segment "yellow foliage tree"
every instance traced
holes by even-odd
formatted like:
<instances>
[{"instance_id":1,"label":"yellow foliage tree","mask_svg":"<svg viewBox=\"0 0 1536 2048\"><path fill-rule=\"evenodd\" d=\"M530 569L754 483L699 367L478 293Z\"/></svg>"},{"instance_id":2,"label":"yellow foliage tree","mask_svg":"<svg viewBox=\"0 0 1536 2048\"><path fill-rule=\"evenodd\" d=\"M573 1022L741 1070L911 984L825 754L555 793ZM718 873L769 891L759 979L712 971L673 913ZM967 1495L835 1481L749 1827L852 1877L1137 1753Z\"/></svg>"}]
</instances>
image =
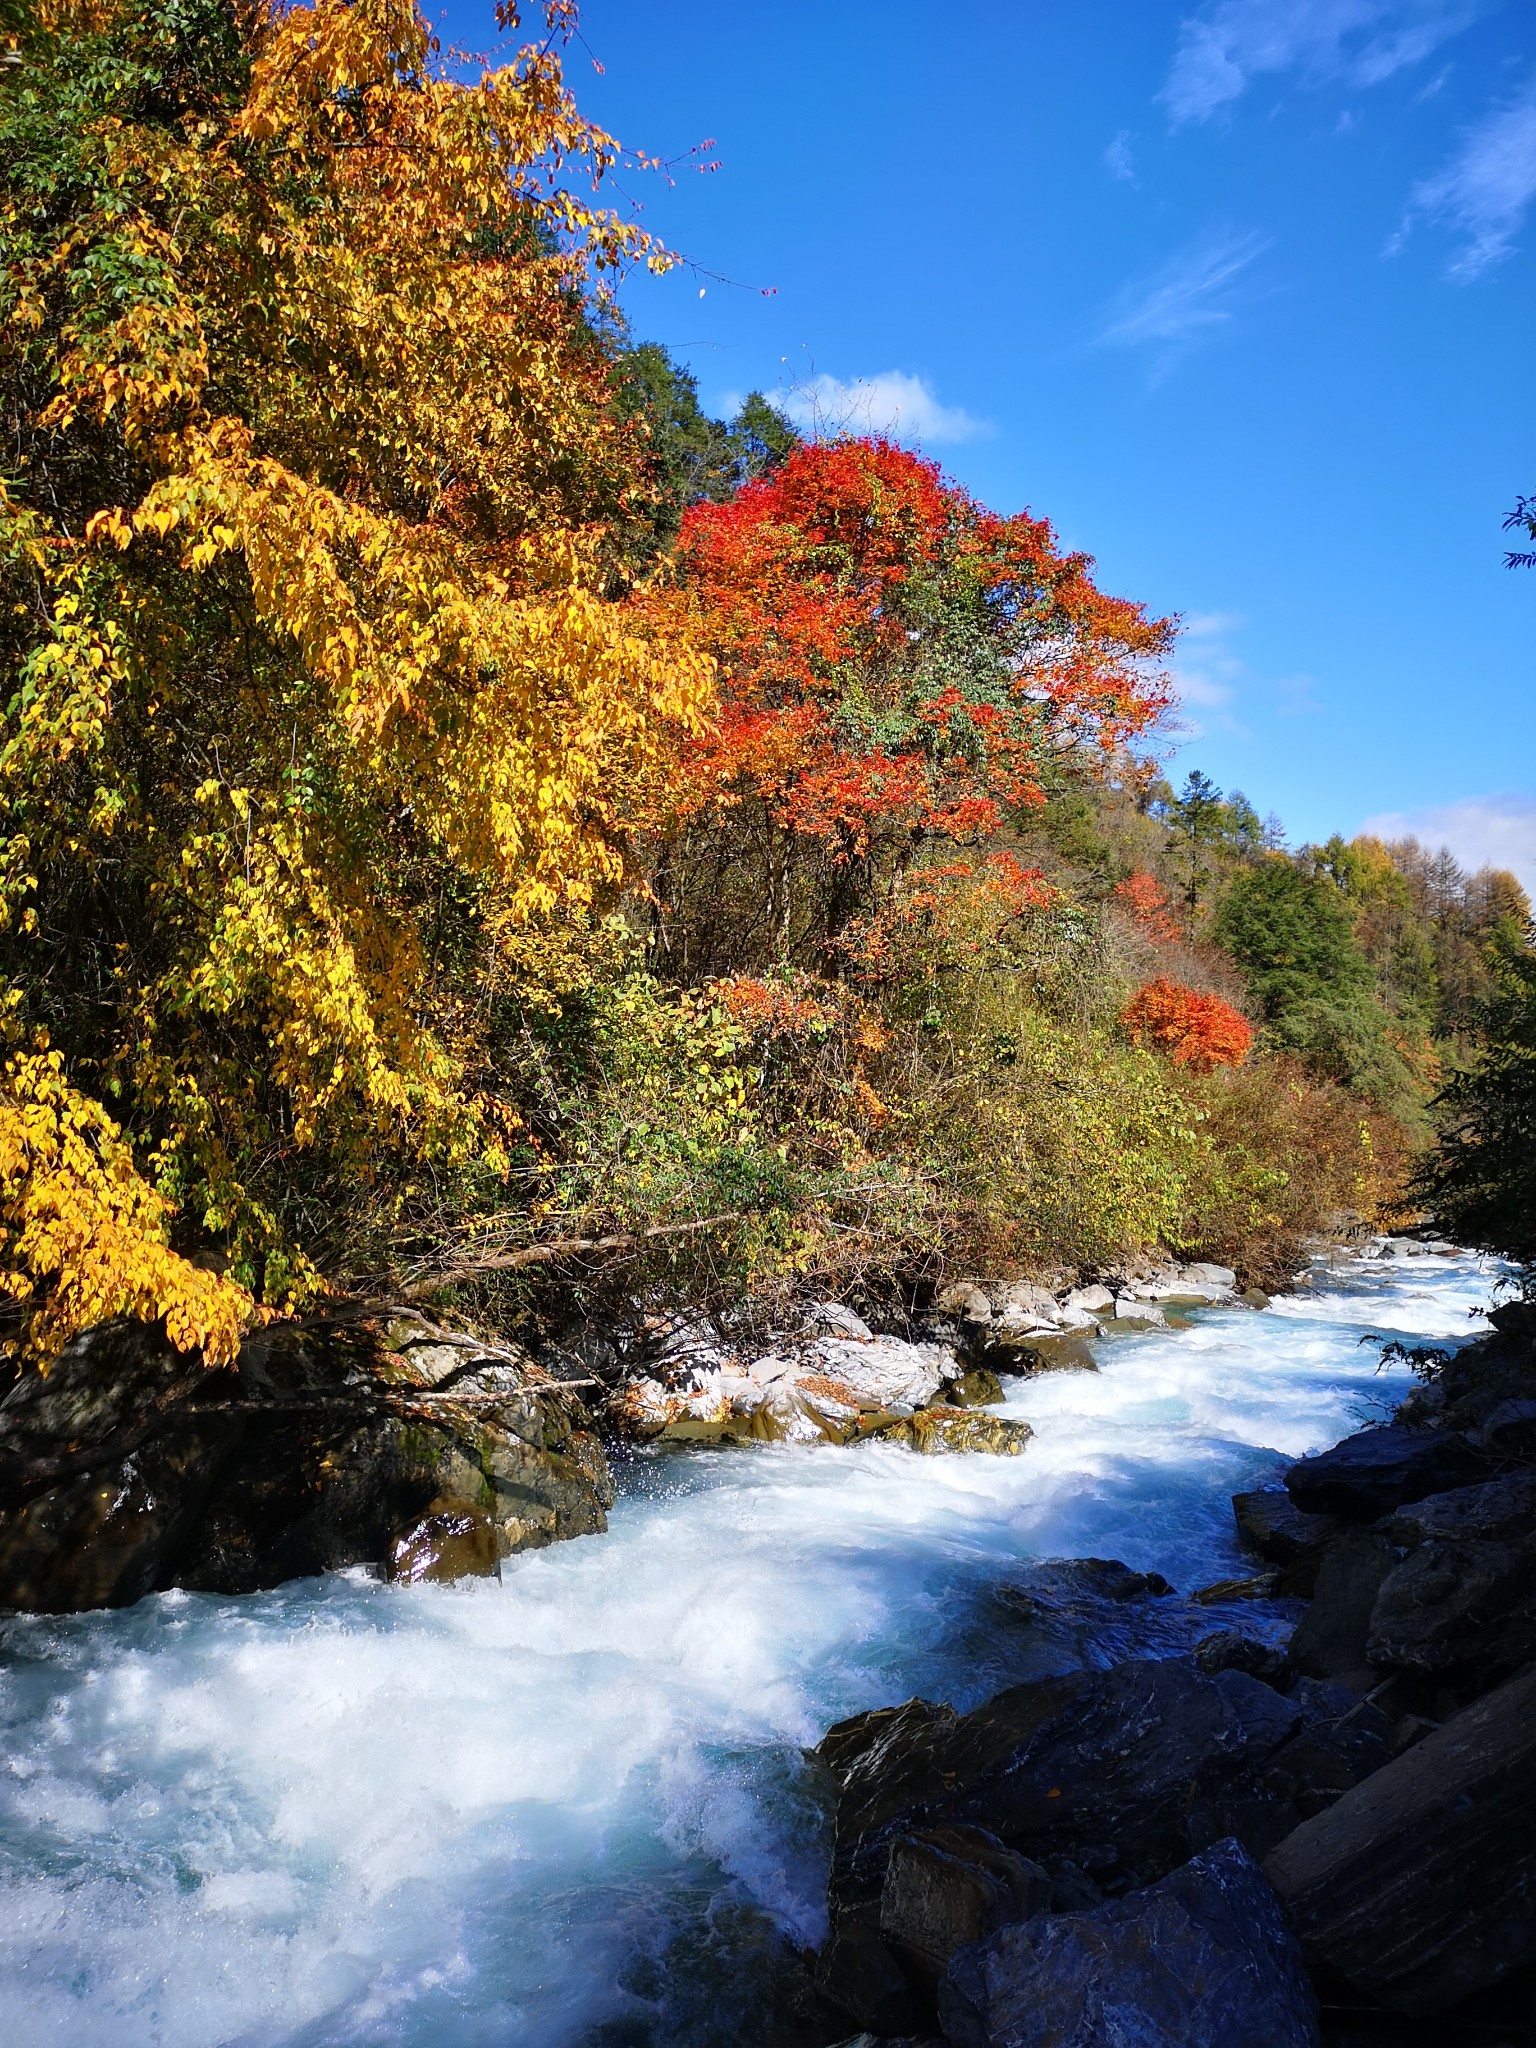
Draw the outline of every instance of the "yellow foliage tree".
<instances>
[{"instance_id":1,"label":"yellow foliage tree","mask_svg":"<svg viewBox=\"0 0 1536 2048\"><path fill-rule=\"evenodd\" d=\"M640 451L612 405L611 357L592 307L608 273L667 255L595 196L618 147L577 113L559 65L570 0L550 6L546 34L473 84L448 74L412 0L333 0L227 9L216 0L40 0L0 92L5 429L15 457L0 503L5 653L16 679L0 748L0 941L17 1030L34 1034L0 1082L3 1285L46 1347L100 1313L166 1314L175 1341L220 1352L250 1301L298 1299L348 1251L391 1174L496 1171L498 1116L488 1090L487 960L524 919L578 910L621 872L624 795L652 774L665 732L697 724L711 685L701 654L645 635L608 536L636 494ZM223 1281L177 1258L199 1238L225 1253Z\"/></svg>"}]
</instances>

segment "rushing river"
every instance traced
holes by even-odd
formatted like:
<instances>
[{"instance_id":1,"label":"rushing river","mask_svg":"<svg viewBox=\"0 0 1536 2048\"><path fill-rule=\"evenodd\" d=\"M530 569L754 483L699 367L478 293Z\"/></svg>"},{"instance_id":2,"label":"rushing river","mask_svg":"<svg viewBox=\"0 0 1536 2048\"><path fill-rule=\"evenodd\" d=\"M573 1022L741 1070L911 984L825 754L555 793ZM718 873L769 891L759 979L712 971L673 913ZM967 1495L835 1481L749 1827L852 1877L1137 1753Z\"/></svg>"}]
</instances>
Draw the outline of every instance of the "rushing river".
<instances>
[{"instance_id":1,"label":"rushing river","mask_svg":"<svg viewBox=\"0 0 1536 2048\"><path fill-rule=\"evenodd\" d=\"M239 1599L171 1593L109 1615L7 1619L0 1627L0 2033L5 2044L261 2048L397 2043L429 2048L706 2048L794 2041L788 1957L822 1937L826 1846L822 1787L801 1751L841 1715L920 1692L967 1705L1020 1678L1141 1650L1175 1650L1237 1614L1169 1599L1132 1603L1113 1626L1064 1604L1044 1624L1008 1596L1043 1558L1118 1557L1187 1591L1248 1569L1234 1546L1228 1498L1385 1410L1407 1382L1362 1336L1466 1337L1492 1276L1463 1257L1423 1255L1354 1264L1265 1312L1206 1312L1188 1331L1101 1344L1102 1370L1018 1383L1009 1407L1038 1432L1023 1458L921 1457L889 1447L699 1451L639 1456L624 1470L611 1533L514 1560L502 1581L397 1590L355 1571ZM1244 1625L1278 1630L1284 1611L1247 1606Z\"/></svg>"}]
</instances>

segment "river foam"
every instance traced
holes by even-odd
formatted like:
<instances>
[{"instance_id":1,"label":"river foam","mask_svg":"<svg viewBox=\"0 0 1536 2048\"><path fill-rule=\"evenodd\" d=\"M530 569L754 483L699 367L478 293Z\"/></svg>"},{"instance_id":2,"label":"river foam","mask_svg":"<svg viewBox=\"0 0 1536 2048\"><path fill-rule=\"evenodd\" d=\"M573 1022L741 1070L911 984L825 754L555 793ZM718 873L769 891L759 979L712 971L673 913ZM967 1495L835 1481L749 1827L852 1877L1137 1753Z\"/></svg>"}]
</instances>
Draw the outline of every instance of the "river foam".
<instances>
[{"instance_id":1,"label":"river foam","mask_svg":"<svg viewBox=\"0 0 1536 2048\"><path fill-rule=\"evenodd\" d=\"M1017 1383L1008 1407L1038 1432L1023 1458L919 1457L891 1447L686 1451L639 1456L626 1468L610 1534L513 1560L501 1581L396 1589L353 1571L239 1599L169 1593L117 1614L6 1620L0 1646L0 2038L32 2048L356 2048L689 2048L796 2041L786 1957L823 1933L825 1789L801 1752L838 1716L920 1691L964 1705L1040 1671L1188 1642L1224 1617L1174 1599L1132 1605L1119 1622L1026 1623L1006 1595L1044 1557L1115 1556L1188 1589L1243 1571L1227 1500L1402 1398L1406 1368L1379 1371L1370 1333L1435 1342L1467 1336L1494 1276L1464 1257L1421 1256L1354 1265L1264 1312L1211 1311L1186 1331L1101 1344L1102 1371ZM1247 1608L1245 1620L1278 1629L1282 1610Z\"/></svg>"}]
</instances>

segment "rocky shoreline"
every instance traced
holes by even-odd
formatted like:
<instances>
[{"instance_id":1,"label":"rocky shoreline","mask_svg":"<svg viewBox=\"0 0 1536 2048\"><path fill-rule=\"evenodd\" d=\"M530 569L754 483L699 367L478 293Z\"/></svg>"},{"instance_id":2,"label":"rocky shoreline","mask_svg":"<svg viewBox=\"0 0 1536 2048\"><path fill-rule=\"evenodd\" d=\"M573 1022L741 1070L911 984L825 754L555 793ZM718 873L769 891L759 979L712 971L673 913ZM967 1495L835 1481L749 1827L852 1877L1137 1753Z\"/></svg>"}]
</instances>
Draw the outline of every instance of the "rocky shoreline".
<instances>
[{"instance_id":1,"label":"rocky shoreline","mask_svg":"<svg viewBox=\"0 0 1536 2048\"><path fill-rule=\"evenodd\" d=\"M1184 1656L1139 1659L1014 1688L964 1715L924 1699L859 1716L830 1730L816 1753L836 1784L830 1939L815 1965L820 1995L860 2031L852 2041L1000 2048L1108 2048L1141 2041L1204 2048L1395 2048L1536 2039L1536 1305L1513 1302L1491 1312L1492 1332L1451 1355L1421 1357L1426 1379L1389 1421L1290 1468L1283 1491L1234 1498L1238 1535L1267 1569L1194 1598L1304 1596L1310 1602L1286 1649L1234 1625L1214 1630ZM1076 1564L1087 1597L1166 1601L1172 1590L1110 1562Z\"/></svg>"},{"instance_id":2,"label":"rocky shoreline","mask_svg":"<svg viewBox=\"0 0 1536 2048\"><path fill-rule=\"evenodd\" d=\"M998 1375L1094 1367L1087 1336L1176 1324L1180 1310L1237 1299L1228 1268L1159 1265L1122 1277L1117 1290L959 1283L928 1305L913 1335L878 1332L843 1304L811 1301L765 1339L683 1315L639 1316L621 1339L584 1327L525 1349L438 1326L411 1308L340 1309L304 1320L273 1323L245 1340L234 1367L212 1373L144 1324L108 1324L77 1339L46 1369L24 1368L0 1402L0 1608L59 1613L126 1604L171 1587L235 1595L352 1564L408 1580L495 1574L508 1555L603 1529L614 1492L605 1445L893 1442L923 1454L977 1450L1017 1456L1032 1434L1027 1423L987 1412L1004 1398Z\"/></svg>"}]
</instances>

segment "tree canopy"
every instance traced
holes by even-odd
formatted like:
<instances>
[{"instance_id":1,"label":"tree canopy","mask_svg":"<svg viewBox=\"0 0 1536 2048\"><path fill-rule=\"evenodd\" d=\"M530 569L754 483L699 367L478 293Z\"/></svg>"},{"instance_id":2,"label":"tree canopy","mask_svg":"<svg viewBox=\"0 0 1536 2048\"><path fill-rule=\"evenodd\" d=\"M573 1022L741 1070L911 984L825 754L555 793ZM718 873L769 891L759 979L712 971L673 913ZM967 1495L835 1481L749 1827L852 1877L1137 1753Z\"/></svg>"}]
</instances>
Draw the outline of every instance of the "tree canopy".
<instances>
[{"instance_id":1,"label":"tree canopy","mask_svg":"<svg viewBox=\"0 0 1536 2048\"><path fill-rule=\"evenodd\" d=\"M496 1156L483 1098L484 978L508 924L586 901L621 873L622 794L672 728L698 720L710 687L708 661L607 602L606 512L643 486L641 444L610 404L612 369L582 295L625 262L668 260L635 226L579 191L615 164L618 145L580 116L561 79L556 6L548 34L472 85L448 75L412 0L333 0L231 11L214 0L42 0L0 102L7 480L0 506L6 657L15 680L0 756L0 895L17 1115L5 1185L14 1289L85 1286L97 1311L127 1304L119 1285L79 1277L96 1229L40 1231L36 1210L94 1205L156 1240L170 1214L222 1247L230 1279L216 1341L228 1346L233 1288L276 1301L307 1285L321 1212L344 1216L397 1160ZM184 1334L214 1334L207 1281L169 1259L155 1267ZM69 1122L78 1170L67 1180L49 1149L50 1117ZM141 1190L114 1133L120 1123L148 1179Z\"/></svg>"}]
</instances>

